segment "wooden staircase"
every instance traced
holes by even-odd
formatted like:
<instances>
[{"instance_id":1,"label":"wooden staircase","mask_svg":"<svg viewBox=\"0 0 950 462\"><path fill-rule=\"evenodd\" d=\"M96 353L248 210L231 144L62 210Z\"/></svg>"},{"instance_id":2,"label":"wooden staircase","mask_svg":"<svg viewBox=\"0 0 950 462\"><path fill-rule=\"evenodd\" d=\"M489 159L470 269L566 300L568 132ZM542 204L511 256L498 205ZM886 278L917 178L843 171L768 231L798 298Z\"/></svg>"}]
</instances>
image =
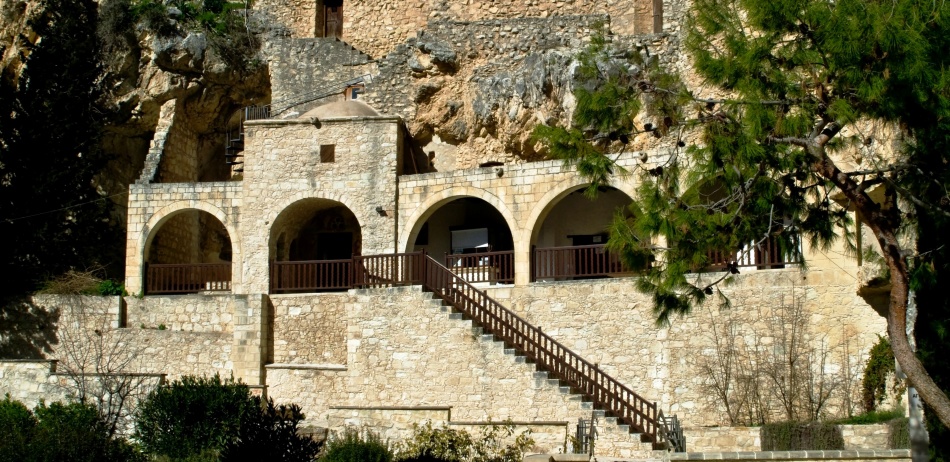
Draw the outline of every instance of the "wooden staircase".
<instances>
[{"instance_id":1,"label":"wooden staircase","mask_svg":"<svg viewBox=\"0 0 950 462\"><path fill-rule=\"evenodd\" d=\"M551 380L555 380L567 392L578 395L595 409L603 411L604 417L615 418L618 425L627 425L631 433L639 433L643 441L651 443L655 449L662 449L685 452L685 442L677 419L665 417L655 402L649 402L607 374L596 365L590 363L514 313L427 255L423 255L422 270L416 269L411 273L421 272L423 286L464 318L469 319L485 333L500 341L515 354L523 357Z\"/></svg>"}]
</instances>

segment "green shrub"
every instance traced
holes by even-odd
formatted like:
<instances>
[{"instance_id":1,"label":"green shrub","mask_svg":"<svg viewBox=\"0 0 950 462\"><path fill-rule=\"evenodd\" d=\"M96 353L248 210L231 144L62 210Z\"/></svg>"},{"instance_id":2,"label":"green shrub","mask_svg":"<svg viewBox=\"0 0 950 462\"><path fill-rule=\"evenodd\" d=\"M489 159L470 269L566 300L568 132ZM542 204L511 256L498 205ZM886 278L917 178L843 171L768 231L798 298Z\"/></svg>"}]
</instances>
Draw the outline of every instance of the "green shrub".
<instances>
[{"instance_id":1,"label":"green shrub","mask_svg":"<svg viewBox=\"0 0 950 462\"><path fill-rule=\"evenodd\" d=\"M103 296L124 296L128 295L124 287L124 283L112 280L102 280L97 286L97 294Z\"/></svg>"},{"instance_id":2,"label":"green shrub","mask_svg":"<svg viewBox=\"0 0 950 462\"><path fill-rule=\"evenodd\" d=\"M29 444L37 423L33 414L20 402L11 400L8 394L0 404L0 435L4 435L0 439L0 460L8 461L25 460L29 454Z\"/></svg>"},{"instance_id":3,"label":"green shrub","mask_svg":"<svg viewBox=\"0 0 950 462\"><path fill-rule=\"evenodd\" d=\"M463 430L433 427L430 421L423 425L413 425L414 432L412 438L397 445L397 460L401 462L518 462L523 461L524 452L534 444L534 440L530 437L530 431L523 432L510 441L514 433L514 426L509 423L486 426L478 439Z\"/></svg>"},{"instance_id":4,"label":"green shrub","mask_svg":"<svg viewBox=\"0 0 950 462\"><path fill-rule=\"evenodd\" d=\"M869 357L865 367L862 382L862 402L866 412L873 412L876 408L886 398L886 382L889 375L895 373L895 360L887 337L879 336L879 340L872 348L869 353Z\"/></svg>"},{"instance_id":5,"label":"green shrub","mask_svg":"<svg viewBox=\"0 0 950 462\"><path fill-rule=\"evenodd\" d=\"M275 406L272 400L255 396L251 398L254 403L243 417L238 435L227 444L221 453L221 462L253 460L279 461L284 462L313 461L323 445L310 438L297 434L298 424L304 417L297 404Z\"/></svg>"},{"instance_id":6,"label":"green shrub","mask_svg":"<svg viewBox=\"0 0 950 462\"><path fill-rule=\"evenodd\" d=\"M0 460L35 462L74 461L79 462L119 462L144 461L144 456L125 440L111 435L108 426L102 419L95 407L79 403L40 405L32 412L19 402L13 401L7 396L0 404L0 448Z\"/></svg>"},{"instance_id":7,"label":"green shrub","mask_svg":"<svg viewBox=\"0 0 950 462\"><path fill-rule=\"evenodd\" d=\"M909 418L897 418L889 421L888 424L888 449L910 449L909 424Z\"/></svg>"},{"instance_id":8,"label":"green shrub","mask_svg":"<svg viewBox=\"0 0 950 462\"><path fill-rule=\"evenodd\" d=\"M760 431L762 451L814 450L844 450L843 438L839 427L833 423L817 422L806 423L790 422L782 422L764 425Z\"/></svg>"},{"instance_id":9,"label":"green shrub","mask_svg":"<svg viewBox=\"0 0 950 462\"><path fill-rule=\"evenodd\" d=\"M145 451L151 454L168 456L173 459L183 459L222 449L238 435L242 416L254 405L247 385L232 380L223 380L216 375L210 378L184 377L154 390L139 405L135 425L135 436L141 443Z\"/></svg>"},{"instance_id":10,"label":"green shrub","mask_svg":"<svg viewBox=\"0 0 950 462\"><path fill-rule=\"evenodd\" d=\"M375 434L368 432L364 436L354 429L347 429L344 433L328 441L325 454L320 458L320 462L392 462L393 454L387 445Z\"/></svg>"},{"instance_id":11,"label":"green shrub","mask_svg":"<svg viewBox=\"0 0 950 462\"><path fill-rule=\"evenodd\" d=\"M853 425L859 425L876 424L888 422L896 418L901 418L904 414L903 410L897 409L888 410L867 412L859 415L835 421L836 424Z\"/></svg>"}]
</instances>

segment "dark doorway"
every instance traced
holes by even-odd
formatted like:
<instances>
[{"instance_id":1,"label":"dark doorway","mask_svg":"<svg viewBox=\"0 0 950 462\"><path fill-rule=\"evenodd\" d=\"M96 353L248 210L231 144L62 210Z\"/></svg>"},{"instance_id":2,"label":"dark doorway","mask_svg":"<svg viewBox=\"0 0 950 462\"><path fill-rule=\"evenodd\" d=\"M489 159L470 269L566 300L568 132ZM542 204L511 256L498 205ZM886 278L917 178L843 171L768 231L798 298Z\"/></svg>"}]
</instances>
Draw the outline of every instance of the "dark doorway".
<instances>
[{"instance_id":1,"label":"dark doorway","mask_svg":"<svg viewBox=\"0 0 950 462\"><path fill-rule=\"evenodd\" d=\"M324 11L325 25L324 36L340 39L342 38L343 25L343 0L324 0Z\"/></svg>"},{"instance_id":2,"label":"dark doorway","mask_svg":"<svg viewBox=\"0 0 950 462\"><path fill-rule=\"evenodd\" d=\"M353 256L353 237L352 233L346 232L340 232L336 233L322 233L317 235L317 260L333 260L348 259Z\"/></svg>"}]
</instances>

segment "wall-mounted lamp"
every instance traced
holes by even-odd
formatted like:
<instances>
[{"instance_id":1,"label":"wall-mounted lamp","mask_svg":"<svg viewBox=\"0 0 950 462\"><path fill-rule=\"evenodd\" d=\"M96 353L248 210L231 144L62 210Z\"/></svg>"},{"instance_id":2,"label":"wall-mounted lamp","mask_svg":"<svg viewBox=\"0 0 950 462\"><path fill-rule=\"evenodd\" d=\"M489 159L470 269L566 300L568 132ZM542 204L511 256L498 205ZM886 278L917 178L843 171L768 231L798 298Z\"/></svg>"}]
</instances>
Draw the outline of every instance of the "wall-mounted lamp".
<instances>
[{"instance_id":1,"label":"wall-mounted lamp","mask_svg":"<svg viewBox=\"0 0 950 462\"><path fill-rule=\"evenodd\" d=\"M496 176L500 178L501 177L504 175L504 169L501 167L496 167L495 170Z\"/></svg>"},{"instance_id":2,"label":"wall-mounted lamp","mask_svg":"<svg viewBox=\"0 0 950 462\"><path fill-rule=\"evenodd\" d=\"M386 210L381 206L376 206L375 211L381 216L386 216L387 214Z\"/></svg>"}]
</instances>

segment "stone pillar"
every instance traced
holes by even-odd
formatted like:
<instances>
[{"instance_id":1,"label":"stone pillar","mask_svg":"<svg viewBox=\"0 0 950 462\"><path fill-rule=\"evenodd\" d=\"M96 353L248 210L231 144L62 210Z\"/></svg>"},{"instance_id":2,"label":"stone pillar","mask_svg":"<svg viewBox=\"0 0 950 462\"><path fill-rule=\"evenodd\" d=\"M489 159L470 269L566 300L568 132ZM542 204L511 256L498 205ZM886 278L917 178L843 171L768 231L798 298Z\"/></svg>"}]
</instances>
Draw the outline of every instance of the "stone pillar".
<instances>
[{"instance_id":1,"label":"stone pillar","mask_svg":"<svg viewBox=\"0 0 950 462\"><path fill-rule=\"evenodd\" d=\"M235 378L240 380L247 384L252 386L265 384L265 376L264 365L268 358L271 351L271 326L268 297L263 294L251 294L235 297L234 310L234 325L231 356Z\"/></svg>"},{"instance_id":2,"label":"stone pillar","mask_svg":"<svg viewBox=\"0 0 950 462\"><path fill-rule=\"evenodd\" d=\"M530 239L523 239L519 238L514 241L515 277L515 286L524 286L530 284L531 258L531 244ZM523 231L524 234L530 235L530 231Z\"/></svg>"}]
</instances>

